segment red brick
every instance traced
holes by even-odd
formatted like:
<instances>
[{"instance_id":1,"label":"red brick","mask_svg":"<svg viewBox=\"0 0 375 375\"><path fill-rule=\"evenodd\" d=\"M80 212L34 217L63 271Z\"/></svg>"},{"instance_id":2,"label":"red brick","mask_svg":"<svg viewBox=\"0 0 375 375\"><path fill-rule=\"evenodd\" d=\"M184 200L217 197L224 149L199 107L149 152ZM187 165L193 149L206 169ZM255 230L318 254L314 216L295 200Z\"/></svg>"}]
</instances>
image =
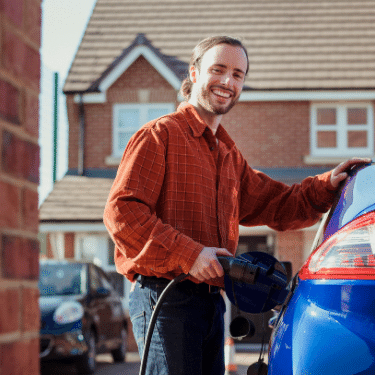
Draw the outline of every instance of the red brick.
<instances>
[{"instance_id":1,"label":"red brick","mask_svg":"<svg viewBox=\"0 0 375 375\"><path fill-rule=\"evenodd\" d=\"M1 300L0 309L0 334L9 333L18 331L20 329L19 324L20 320L19 313L20 308L19 297L19 293L18 289L9 289L0 291L0 302Z\"/></svg>"},{"instance_id":2,"label":"red brick","mask_svg":"<svg viewBox=\"0 0 375 375\"><path fill-rule=\"evenodd\" d=\"M37 280L39 276L39 241L4 235L2 238L2 260L1 264L2 268L2 274L4 278Z\"/></svg>"},{"instance_id":3,"label":"red brick","mask_svg":"<svg viewBox=\"0 0 375 375\"><path fill-rule=\"evenodd\" d=\"M310 142L309 135L309 123L310 109L308 102L262 102L244 103L240 102L223 118L223 124L236 143L246 159L252 166L261 167L281 167L304 166L303 160L303 156L309 153Z\"/></svg>"},{"instance_id":4,"label":"red brick","mask_svg":"<svg viewBox=\"0 0 375 375\"><path fill-rule=\"evenodd\" d=\"M23 177L30 181L30 182L39 183L39 176L40 154L40 150L39 145L29 142L25 142L25 156L23 168Z\"/></svg>"},{"instance_id":5,"label":"red brick","mask_svg":"<svg viewBox=\"0 0 375 375\"><path fill-rule=\"evenodd\" d=\"M27 14L27 17L25 17L25 30L27 33L29 38L39 45L40 45L41 41L41 7L39 2L33 1L35 2L29 1L25 3L26 7L25 14Z\"/></svg>"},{"instance_id":6,"label":"red brick","mask_svg":"<svg viewBox=\"0 0 375 375\"><path fill-rule=\"evenodd\" d=\"M2 238L2 244L1 248L2 252L2 260L1 264L2 268L2 274L4 278L17 278L21 272L20 268L23 263L20 263L21 241L19 238L12 236L7 236L3 235Z\"/></svg>"},{"instance_id":7,"label":"red brick","mask_svg":"<svg viewBox=\"0 0 375 375\"><path fill-rule=\"evenodd\" d=\"M32 88L39 92L40 84L40 72L41 68L39 51L32 48L27 45L25 53L26 58L22 73L23 73L23 77L27 78Z\"/></svg>"},{"instance_id":8,"label":"red brick","mask_svg":"<svg viewBox=\"0 0 375 375\"><path fill-rule=\"evenodd\" d=\"M294 274L302 265L302 259L303 255L302 253L304 241L304 233L301 231L288 231L284 232L278 232L277 237L278 261L290 261L292 264L292 273Z\"/></svg>"},{"instance_id":9,"label":"red brick","mask_svg":"<svg viewBox=\"0 0 375 375\"><path fill-rule=\"evenodd\" d=\"M46 254L48 259L50 259L54 258L54 255L52 250L52 246L51 235L48 233L46 237L46 242L47 254Z\"/></svg>"},{"instance_id":10,"label":"red brick","mask_svg":"<svg viewBox=\"0 0 375 375\"><path fill-rule=\"evenodd\" d=\"M38 300L39 296L39 292L38 289L24 288L22 290L22 306L21 310L22 324L22 332L33 331L39 331L40 327L40 313Z\"/></svg>"},{"instance_id":11,"label":"red brick","mask_svg":"<svg viewBox=\"0 0 375 375\"><path fill-rule=\"evenodd\" d=\"M39 51L34 49L26 44L21 38L9 31L5 31L3 41L2 52L2 62L5 68L6 69L13 74L27 81L28 84L35 90L39 91L40 71L40 58Z\"/></svg>"},{"instance_id":12,"label":"red brick","mask_svg":"<svg viewBox=\"0 0 375 375\"><path fill-rule=\"evenodd\" d=\"M33 339L28 341L23 341L6 344L0 344L0 354L1 374L8 375L39 375L40 371L39 356L39 339Z\"/></svg>"},{"instance_id":13,"label":"red brick","mask_svg":"<svg viewBox=\"0 0 375 375\"><path fill-rule=\"evenodd\" d=\"M74 247L75 233L71 232L67 232L69 233L65 233L64 244L65 242L65 258L74 258Z\"/></svg>"},{"instance_id":14,"label":"red brick","mask_svg":"<svg viewBox=\"0 0 375 375\"><path fill-rule=\"evenodd\" d=\"M33 136L38 137L39 133L39 98L37 97L26 94L25 115L25 124L26 130L29 134Z\"/></svg>"},{"instance_id":15,"label":"red brick","mask_svg":"<svg viewBox=\"0 0 375 375\"><path fill-rule=\"evenodd\" d=\"M19 192L17 187L2 181L0 181L0 208L1 206L0 215L0 227L14 228L18 228L19 224L19 215L20 205Z\"/></svg>"},{"instance_id":16,"label":"red brick","mask_svg":"<svg viewBox=\"0 0 375 375\"><path fill-rule=\"evenodd\" d=\"M19 178L23 178L23 167L25 154L24 151L24 142L8 131L4 130L2 134L2 168L3 172L7 173L15 177Z\"/></svg>"},{"instance_id":17,"label":"red brick","mask_svg":"<svg viewBox=\"0 0 375 375\"><path fill-rule=\"evenodd\" d=\"M24 178L31 182L38 183L39 181L39 145L19 139L17 136L5 130L3 131L2 164L2 168L4 172L19 178Z\"/></svg>"},{"instance_id":18,"label":"red brick","mask_svg":"<svg viewBox=\"0 0 375 375\"><path fill-rule=\"evenodd\" d=\"M24 42L18 37L14 34L6 30L4 33L2 51L2 59L3 65L8 71L17 76L22 76L23 70L26 60L26 46Z\"/></svg>"},{"instance_id":19,"label":"red brick","mask_svg":"<svg viewBox=\"0 0 375 375\"><path fill-rule=\"evenodd\" d=\"M2 0L2 9L6 17L7 17L15 24L20 27L22 27L23 13L23 0L13 0L9 1L5 0Z\"/></svg>"},{"instance_id":20,"label":"red brick","mask_svg":"<svg viewBox=\"0 0 375 375\"><path fill-rule=\"evenodd\" d=\"M26 278L34 280L38 280L39 276L39 261L40 245L38 240L25 239L24 242L23 246L25 250L23 257L27 259L27 273L24 278Z\"/></svg>"},{"instance_id":21,"label":"red brick","mask_svg":"<svg viewBox=\"0 0 375 375\"><path fill-rule=\"evenodd\" d=\"M23 227L24 229L32 231L36 233L38 232L39 224L39 220L38 197L38 193L34 191L27 189L23 189L22 199Z\"/></svg>"},{"instance_id":22,"label":"red brick","mask_svg":"<svg viewBox=\"0 0 375 375\"><path fill-rule=\"evenodd\" d=\"M0 116L4 119L15 124L20 124L19 114L19 110L20 94L18 89L13 86L9 83L2 80L0 80Z\"/></svg>"}]
</instances>

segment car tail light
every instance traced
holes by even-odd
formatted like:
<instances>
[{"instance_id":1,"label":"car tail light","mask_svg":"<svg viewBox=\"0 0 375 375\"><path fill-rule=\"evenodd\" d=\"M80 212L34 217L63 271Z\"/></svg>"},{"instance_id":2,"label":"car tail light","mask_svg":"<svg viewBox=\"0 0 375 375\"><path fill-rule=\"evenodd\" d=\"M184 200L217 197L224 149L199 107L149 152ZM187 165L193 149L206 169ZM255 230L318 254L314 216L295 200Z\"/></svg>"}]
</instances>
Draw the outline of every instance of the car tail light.
<instances>
[{"instance_id":1,"label":"car tail light","mask_svg":"<svg viewBox=\"0 0 375 375\"><path fill-rule=\"evenodd\" d=\"M375 279L375 212L371 212L349 223L321 244L312 254L301 269L299 275L301 279Z\"/></svg>"}]
</instances>

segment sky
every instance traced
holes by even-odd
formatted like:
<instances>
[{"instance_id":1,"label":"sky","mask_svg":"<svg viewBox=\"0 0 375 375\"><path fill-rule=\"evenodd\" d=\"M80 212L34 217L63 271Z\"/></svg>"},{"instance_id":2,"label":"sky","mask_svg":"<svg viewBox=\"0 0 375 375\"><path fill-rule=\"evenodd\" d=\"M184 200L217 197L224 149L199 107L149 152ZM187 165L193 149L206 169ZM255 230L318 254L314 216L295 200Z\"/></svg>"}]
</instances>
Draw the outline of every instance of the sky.
<instances>
[{"instance_id":1,"label":"sky","mask_svg":"<svg viewBox=\"0 0 375 375\"><path fill-rule=\"evenodd\" d=\"M40 106L39 142L41 155L39 197L39 203L43 202L53 187L53 113L54 73L57 72L59 76L58 127L57 156L57 180L61 179L67 171L68 163L68 127L65 102L65 96L61 93L68 72L94 7L96 0L42 0L42 30L41 51L41 83Z\"/></svg>"}]
</instances>

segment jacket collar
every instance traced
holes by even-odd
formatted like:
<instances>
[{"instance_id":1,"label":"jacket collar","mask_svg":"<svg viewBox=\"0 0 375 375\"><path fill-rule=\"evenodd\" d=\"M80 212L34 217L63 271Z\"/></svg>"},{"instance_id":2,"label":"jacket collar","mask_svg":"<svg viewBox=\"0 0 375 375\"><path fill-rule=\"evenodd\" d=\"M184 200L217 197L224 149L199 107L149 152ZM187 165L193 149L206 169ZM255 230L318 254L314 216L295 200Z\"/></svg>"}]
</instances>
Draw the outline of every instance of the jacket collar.
<instances>
[{"instance_id":1,"label":"jacket collar","mask_svg":"<svg viewBox=\"0 0 375 375\"><path fill-rule=\"evenodd\" d=\"M194 137L201 137L208 126L201 118L193 105L187 102L182 102L177 109L177 112L181 113L184 117L191 130ZM235 146L234 142L221 124L219 124L216 134L216 136L220 141L224 142L229 149Z\"/></svg>"}]
</instances>

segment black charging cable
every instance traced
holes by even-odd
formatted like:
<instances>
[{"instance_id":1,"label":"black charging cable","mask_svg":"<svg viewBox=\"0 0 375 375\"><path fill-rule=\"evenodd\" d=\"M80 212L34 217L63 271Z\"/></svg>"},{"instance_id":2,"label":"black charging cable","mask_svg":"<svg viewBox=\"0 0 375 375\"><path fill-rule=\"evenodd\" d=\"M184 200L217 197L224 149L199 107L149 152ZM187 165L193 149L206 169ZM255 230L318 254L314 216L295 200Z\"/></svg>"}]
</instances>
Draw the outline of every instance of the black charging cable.
<instances>
[{"instance_id":1,"label":"black charging cable","mask_svg":"<svg viewBox=\"0 0 375 375\"><path fill-rule=\"evenodd\" d=\"M153 312L151 316L149 325L146 336L144 349L142 358L141 363L139 375L144 375L146 370L147 361L149 349L154 328L157 318L160 309L163 303L166 296L171 288L172 288L179 282L185 279L189 275L185 274L181 274L171 281L166 287L158 299Z\"/></svg>"}]
</instances>

